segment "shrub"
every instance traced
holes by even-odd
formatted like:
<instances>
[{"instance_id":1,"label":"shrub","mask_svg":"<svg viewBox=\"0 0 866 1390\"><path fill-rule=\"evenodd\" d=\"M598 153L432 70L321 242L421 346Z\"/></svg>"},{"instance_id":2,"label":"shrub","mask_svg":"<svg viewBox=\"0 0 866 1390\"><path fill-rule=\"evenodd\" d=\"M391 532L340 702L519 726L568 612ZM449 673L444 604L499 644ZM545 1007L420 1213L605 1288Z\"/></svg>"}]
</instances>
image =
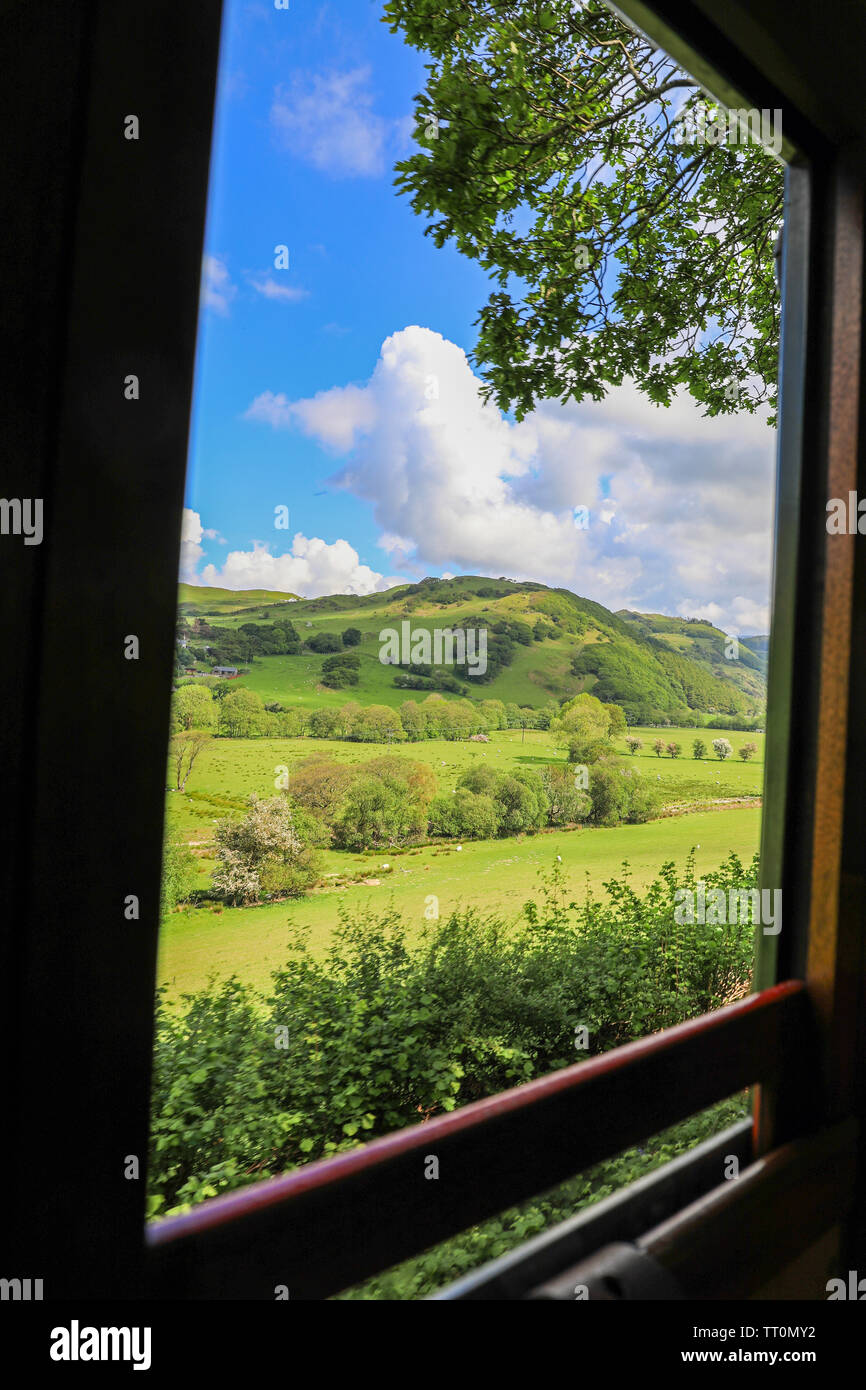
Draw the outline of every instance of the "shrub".
<instances>
[{"instance_id":1,"label":"shrub","mask_svg":"<svg viewBox=\"0 0 866 1390\"><path fill-rule=\"evenodd\" d=\"M541 773L542 784L548 801L548 823L552 825L565 825L578 823L587 818L591 811L591 801L589 795L577 785L573 768L560 765L545 767Z\"/></svg>"},{"instance_id":2,"label":"shrub","mask_svg":"<svg viewBox=\"0 0 866 1390\"><path fill-rule=\"evenodd\" d=\"M694 739L692 746L693 756L695 760L700 760L706 755L706 745L704 741L700 739Z\"/></svg>"},{"instance_id":3,"label":"shrub","mask_svg":"<svg viewBox=\"0 0 866 1390\"><path fill-rule=\"evenodd\" d=\"M457 912L418 931L392 914L341 921L327 954L314 958L302 933L295 933L286 965L276 973L267 999L235 980L210 985L171 1010L161 995L156 1014L149 1211L184 1208L212 1195L355 1146L360 1142L573 1063L575 1027L588 1028L591 1055L696 1016L748 993L754 932L746 922L714 929L676 924L676 889L696 886L692 858L681 873L666 863L646 891L636 892L626 871L580 903L573 903L558 872L543 876L539 896L525 905L522 921L482 920L473 912ZM756 887L757 861L746 867L732 854L720 870L703 876L708 888Z\"/></svg>"},{"instance_id":4,"label":"shrub","mask_svg":"<svg viewBox=\"0 0 866 1390\"><path fill-rule=\"evenodd\" d=\"M741 758L744 762L750 759L757 753L757 744L750 742L741 746L738 751Z\"/></svg>"},{"instance_id":5,"label":"shrub","mask_svg":"<svg viewBox=\"0 0 866 1390\"><path fill-rule=\"evenodd\" d=\"M164 915L172 911L194 891L195 883L196 859L187 844L166 840L163 851L161 890L161 914Z\"/></svg>"},{"instance_id":6,"label":"shrub","mask_svg":"<svg viewBox=\"0 0 866 1390\"><path fill-rule=\"evenodd\" d=\"M306 645L309 650L318 653L336 653L342 649L342 643L340 638L333 633L322 632L314 635L307 640Z\"/></svg>"},{"instance_id":7,"label":"shrub","mask_svg":"<svg viewBox=\"0 0 866 1390\"><path fill-rule=\"evenodd\" d=\"M242 820L223 820L218 824L216 832L219 862L213 876L213 886L230 904L239 905L255 901L263 894L299 896L315 881L317 874L316 856L313 846L317 828L284 794L264 800L252 795L248 812Z\"/></svg>"},{"instance_id":8,"label":"shrub","mask_svg":"<svg viewBox=\"0 0 866 1390\"><path fill-rule=\"evenodd\" d=\"M642 738L630 734L625 741L629 752L633 755L643 746Z\"/></svg>"},{"instance_id":9,"label":"shrub","mask_svg":"<svg viewBox=\"0 0 866 1390\"><path fill-rule=\"evenodd\" d=\"M494 838L498 832L500 824L498 808L490 796L474 792L465 787L459 787L455 794L440 794L431 801L428 810L430 832L434 835L464 839Z\"/></svg>"},{"instance_id":10,"label":"shrub","mask_svg":"<svg viewBox=\"0 0 866 1390\"><path fill-rule=\"evenodd\" d=\"M418 837L426 826L426 815L422 803L414 798L394 779L383 779L367 775L358 778L349 789L341 810L334 823L334 842L339 847L352 850L398 846Z\"/></svg>"},{"instance_id":11,"label":"shrub","mask_svg":"<svg viewBox=\"0 0 866 1390\"><path fill-rule=\"evenodd\" d=\"M712 745L717 757L721 760L727 759L733 751L731 743L725 738L713 739Z\"/></svg>"}]
</instances>

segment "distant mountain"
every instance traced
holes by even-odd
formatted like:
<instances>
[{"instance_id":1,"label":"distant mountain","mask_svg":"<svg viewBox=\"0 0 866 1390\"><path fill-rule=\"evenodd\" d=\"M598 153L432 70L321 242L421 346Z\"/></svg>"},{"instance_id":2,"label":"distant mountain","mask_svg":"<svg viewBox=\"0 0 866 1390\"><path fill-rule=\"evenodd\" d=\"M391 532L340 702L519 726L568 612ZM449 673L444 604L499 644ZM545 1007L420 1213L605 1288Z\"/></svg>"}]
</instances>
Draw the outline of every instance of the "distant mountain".
<instances>
[{"instance_id":1,"label":"distant mountain","mask_svg":"<svg viewBox=\"0 0 866 1390\"><path fill-rule=\"evenodd\" d=\"M768 634L759 636L747 636L739 638L740 644L748 647L762 662L764 671L766 672L768 658L769 638Z\"/></svg>"},{"instance_id":2,"label":"distant mountain","mask_svg":"<svg viewBox=\"0 0 866 1390\"><path fill-rule=\"evenodd\" d=\"M724 659L725 635L711 625L625 611L617 613L565 589L484 576L462 576L448 580L430 578L360 597L341 593L308 600L259 591L230 592L183 585L179 617L209 616L210 626L233 628L291 622L304 643L324 632L337 637L349 626L361 630L361 641L351 649L360 657L359 681L344 696L365 703L419 697L415 692L438 690L538 707L586 691L623 706L632 722L651 723L696 712L745 718L762 713L765 693L762 658L741 644L739 662ZM461 668L439 667L420 675L412 668L384 667L378 658L382 632L408 619L412 628L487 627L491 657L487 674L476 678ZM255 656L250 682L282 701L312 698L325 657L306 649L297 655Z\"/></svg>"}]
</instances>

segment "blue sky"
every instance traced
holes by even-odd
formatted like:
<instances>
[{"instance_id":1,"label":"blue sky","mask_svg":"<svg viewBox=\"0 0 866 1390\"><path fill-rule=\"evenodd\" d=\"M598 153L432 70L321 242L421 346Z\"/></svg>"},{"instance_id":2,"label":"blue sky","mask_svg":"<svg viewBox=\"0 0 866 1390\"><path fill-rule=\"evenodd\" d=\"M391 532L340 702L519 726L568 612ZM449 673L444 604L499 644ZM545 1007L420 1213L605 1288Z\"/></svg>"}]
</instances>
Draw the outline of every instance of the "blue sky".
<instances>
[{"instance_id":1,"label":"blue sky","mask_svg":"<svg viewBox=\"0 0 866 1390\"><path fill-rule=\"evenodd\" d=\"M750 416L706 421L688 400L660 412L626 384L603 402L564 407L546 401L520 426L480 403L467 356L474 344L473 322L490 289L484 272L448 247L437 250L393 182L393 164L412 149L413 97L424 85L423 58L382 25L380 0L290 0L290 10L277 10L265 0L226 0L209 200L181 573L193 582L284 589L300 593L365 592L429 574L483 572L564 585L610 606L709 616L732 631L766 631L774 441L765 423ZM590 508L589 530L574 529L574 507ZM289 507L289 530L274 528L277 507ZM275 267L276 247L288 247L289 268Z\"/></svg>"}]
</instances>

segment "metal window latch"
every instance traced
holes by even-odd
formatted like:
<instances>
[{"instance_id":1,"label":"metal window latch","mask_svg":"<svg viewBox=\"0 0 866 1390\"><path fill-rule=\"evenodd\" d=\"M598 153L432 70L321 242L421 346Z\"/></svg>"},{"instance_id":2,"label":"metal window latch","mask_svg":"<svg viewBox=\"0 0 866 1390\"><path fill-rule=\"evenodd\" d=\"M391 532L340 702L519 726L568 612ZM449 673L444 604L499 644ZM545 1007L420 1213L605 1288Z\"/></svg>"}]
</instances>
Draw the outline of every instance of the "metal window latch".
<instances>
[{"instance_id":1,"label":"metal window latch","mask_svg":"<svg viewBox=\"0 0 866 1390\"><path fill-rule=\"evenodd\" d=\"M591 1256L532 1290L526 1297L533 1299L561 1301L581 1301L682 1300L686 1296L675 1277L644 1250L634 1244L619 1242L604 1247Z\"/></svg>"}]
</instances>

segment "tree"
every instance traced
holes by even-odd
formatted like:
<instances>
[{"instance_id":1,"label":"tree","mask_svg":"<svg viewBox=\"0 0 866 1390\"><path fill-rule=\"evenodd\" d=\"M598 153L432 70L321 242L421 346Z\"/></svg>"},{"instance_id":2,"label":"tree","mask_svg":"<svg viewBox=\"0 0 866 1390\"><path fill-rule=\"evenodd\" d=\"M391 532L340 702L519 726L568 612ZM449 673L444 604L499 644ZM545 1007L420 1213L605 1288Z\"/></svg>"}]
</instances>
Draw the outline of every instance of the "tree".
<instances>
[{"instance_id":1,"label":"tree","mask_svg":"<svg viewBox=\"0 0 866 1390\"><path fill-rule=\"evenodd\" d=\"M464 787L459 787L455 794L442 794L435 797L430 803L428 810L429 827L432 834L439 836L466 839L487 839L496 837L499 827L499 811L490 796L473 792Z\"/></svg>"},{"instance_id":2,"label":"tree","mask_svg":"<svg viewBox=\"0 0 866 1390\"><path fill-rule=\"evenodd\" d=\"M322 664L322 683L330 688L339 689L359 684L359 677L360 659L355 653L344 652L327 658Z\"/></svg>"},{"instance_id":3,"label":"tree","mask_svg":"<svg viewBox=\"0 0 866 1390\"><path fill-rule=\"evenodd\" d=\"M354 778L354 773L351 768L325 753L316 753L302 760L290 774L289 789L295 802L325 822L331 822L335 817Z\"/></svg>"},{"instance_id":4,"label":"tree","mask_svg":"<svg viewBox=\"0 0 866 1390\"><path fill-rule=\"evenodd\" d=\"M173 717L176 728L187 731L193 728L210 729L215 728L217 711L210 690L199 684L185 684L176 691L173 702Z\"/></svg>"},{"instance_id":5,"label":"tree","mask_svg":"<svg viewBox=\"0 0 866 1390\"><path fill-rule=\"evenodd\" d=\"M784 170L754 143L714 143L689 127L708 107L697 85L671 58L597 0L578 6L571 0L496 0L388 0L385 19L431 60L415 114L418 151L397 165L397 181L437 247L450 243L489 272L496 287L480 311L476 356L489 396L520 419L542 398L599 400L627 375L654 401L668 404L681 384L713 414L768 404L775 406L779 315L772 251L783 213Z\"/></svg>"},{"instance_id":6,"label":"tree","mask_svg":"<svg viewBox=\"0 0 866 1390\"><path fill-rule=\"evenodd\" d=\"M390 742L404 739L405 735L398 712L390 707L381 705L371 705L362 709L354 722L351 736L355 739L366 742Z\"/></svg>"},{"instance_id":7,"label":"tree","mask_svg":"<svg viewBox=\"0 0 866 1390\"><path fill-rule=\"evenodd\" d=\"M627 731L627 723L624 710L618 704L610 703L605 706L609 715L609 737L612 739L622 736Z\"/></svg>"},{"instance_id":8,"label":"tree","mask_svg":"<svg viewBox=\"0 0 866 1390\"><path fill-rule=\"evenodd\" d=\"M725 738L720 738L712 740L712 745L717 757L721 760L727 759L733 751L731 743Z\"/></svg>"},{"instance_id":9,"label":"tree","mask_svg":"<svg viewBox=\"0 0 866 1390\"><path fill-rule=\"evenodd\" d=\"M321 708L311 711L308 722L308 729L310 737L323 738L336 738L341 736L341 712L332 708Z\"/></svg>"},{"instance_id":10,"label":"tree","mask_svg":"<svg viewBox=\"0 0 866 1390\"><path fill-rule=\"evenodd\" d=\"M407 700L400 707L400 718L402 726L407 738L411 741L419 741L426 738L428 729L428 719L426 710L416 702L412 700Z\"/></svg>"},{"instance_id":11,"label":"tree","mask_svg":"<svg viewBox=\"0 0 866 1390\"><path fill-rule=\"evenodd\" d=\"M261 734L264 728L265 713L262 700L254 691L243 689L236 689L223 698L219 710L219 733L232 737L251 737Z\"/></svg>"},{"instance_id":12,"label":"tree","mask_svg":"<svg viewBox=\"0 0 866 1390\"><path fill-rule=\"evenodd\" d=\"M507 720L504 702L497 699L486 699L481 701L480 709L486 720L489 729L502 729L507 728Z\"/></svg>"},{"instance_id":13,"label":"tree","mask_svg":"<svg viewBox=\"0 0 866 1390\"><path fill-rule=\"evenodd\" d=\"M744 762L750 759L757 753L757 744L750 742L741 746L738 751L741 758Z\"/></svg>"},{"instance_id":14,"label":"tree","mask_svg":"<svg viewBox=\"0 0 866 1390\"><path fill-rule=\"evenodd\" d=\"M255 901L264 893L282 896L300 896L317 878L317 863L309 826L303 813L283 794L264 800L252 795L247 813L242 820L225 819L218 824L216 834L219 863L213 875L213 886L230 904L239 905Z\"/></svg>"},{"instance_id":15,"label":"tree","mask_svg":"<svg viewBox=\"0 0 866 1390\"><path fill-rule=\"evenodd\" d=\"M677 758L680 754L681 749L679 744L675 742L669 742L666 746L666 751L671 758Z\"/></svg>"},{"instance_id":16,"label":"tree","mask_svg":"<svg viewBox=\"0 0 866 1390\"><path fill-rule=\"evenodd\" d=\"M698 738L694 740L692 746L694 760L700 760L706 755L706 745L704 741Z\"/></svg>"},{"instance_id":17,"label":"tree","mask_svg":"<svg viewBox=\"0 0 866 1390\"><path fill-rule=\"evenodd\" d=\"M426 825L426 812L397 781L362 775L352 785L334 827L335 844L345 849L358 850L369 848L395 847L420 834Z\"/></svg>"},{"instance_id":18,"label":"tree","mask_svg":"<svg viewBox=\"0 0 866 1390\"><path fill-rule=\"evenodd\" d=\"M163 851L160 912L163 917L170 912L193 891L196 867L196 860L188 845L167 839Z\"/></svg>"},{"instance_id":19,"label":"tree","mask_svg":"<svg viewBox=\"0 0 866 1390\"><path fill-rule=\"evenodd\" d=\"M566 825L580 823L589 816L591 809L591 801L587 792L579 787L572 768L558 764L542 768L541 779L548 802L548 823L552 825Z\"/></svg>"},{"instance_id":20,"label":"tree","mask_svg":"<svg viewBox=\"0 0 866 1390\"><path fill-rule=\"evenodd\" d=\"M550 729L559 742L567 744L573 740L578 744L609 739L611 723L610 708L595 697L585 692L566 702L562 707L558 716L551 721Z\"/></svg>"},{"instance_id":21,"label":"tree","mask_svg":"<svg viewBox=\"0 0 866 1390\"><path fill-rule=\"evenodd\" d=\"M495 787L495 801L499 809L501 830L505 833L514 833L538 829L546 822L548 808L548 802L541 779L536 773L528 770L519 770L510 774L500 774Z\"/></svg>"},{"instance_id":22,"label":"tree","mask_svg":"<svg viewBox=\"0 0 866 1390\"><path fill-rule=\"evenodd\" d=\"M342 641L333 633L323 632L314 635L308 639L306 645L309 650L318 653L338 653L342 648Z\"/></svg>"},{"instance_id":23,"label":"tree","mask_svg":"<svg viewBox=\"0 0 866 1390\"><path fill-rule=\"evenodd\" d=\"M349 627L342 632L342 642L345 647L351 647L359 645L362 639L362 634L361 630L354 627Z\"/></svg>"},{"instance_id":24,"label":"tree","mask_svg":"<svg viewBox=\"0 0 866 1390\"><path fill-rule=\"evenodd\" d=\"M194 765L203 750L212 741L207 733L186 733L173 737L170 744L170 757L173 764L175 776L175 790L183 792Z\"/></svg>"},{"instance_id":25,"label":"tree","mask_svg":"<svg viewBox=\"0 0 866 1390\"><path fill-rule=\"evenodd\" d=\"M666 748L665 741L661 738L657 738L654 742L653 747L657 757L661 757Z\"/></svg>"},{"instance_id":26,"label":"tree","mask_svg":"<svg viewBox=\"0 0 866 1390\"><path fill-rule=\"evenodd\" d=\"M631 735L626 737L625 741L629 752L633 755L643 746L641 738L633 735Z\"/></svg>"}]
</instances>

